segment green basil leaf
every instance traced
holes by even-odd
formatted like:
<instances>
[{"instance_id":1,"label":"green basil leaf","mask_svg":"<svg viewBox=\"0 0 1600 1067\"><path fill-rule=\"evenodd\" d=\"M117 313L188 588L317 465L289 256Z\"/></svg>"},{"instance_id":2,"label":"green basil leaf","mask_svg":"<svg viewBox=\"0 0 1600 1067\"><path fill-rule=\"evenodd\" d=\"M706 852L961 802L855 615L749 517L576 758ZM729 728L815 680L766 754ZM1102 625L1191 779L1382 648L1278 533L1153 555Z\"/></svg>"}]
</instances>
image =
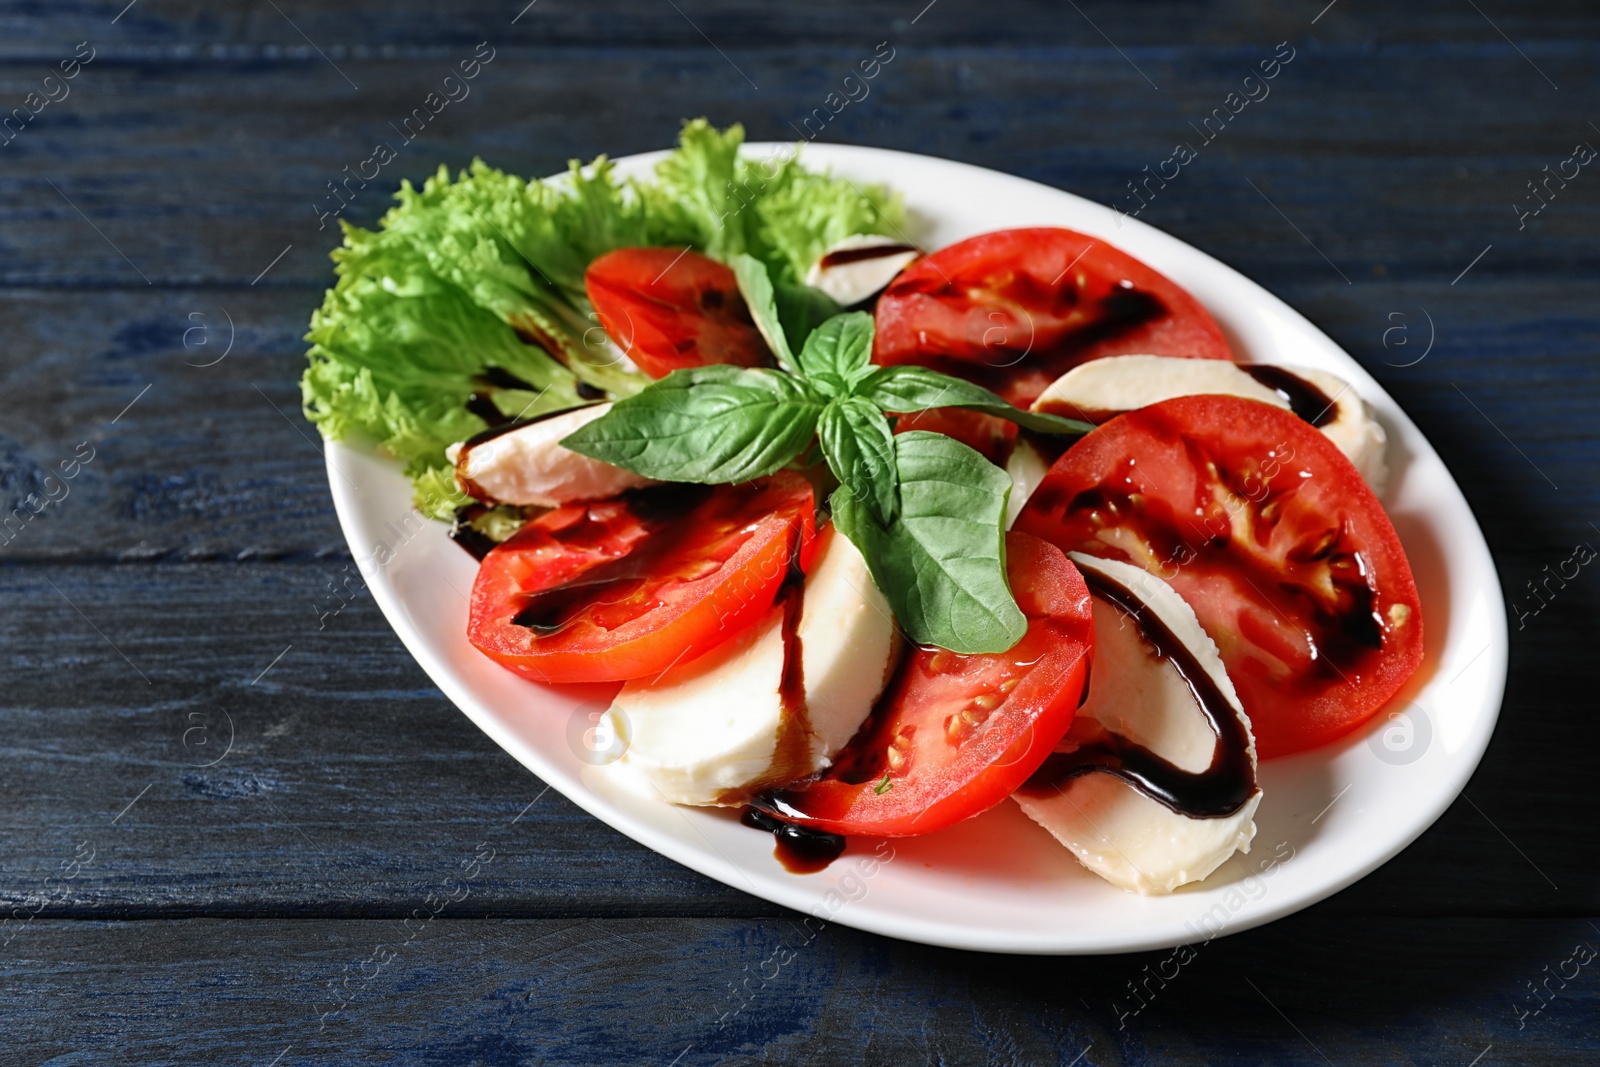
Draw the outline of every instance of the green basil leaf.
<instances>
[{"instance_id":1,"label":"green basil leaf","mask_svg":"<svg viewBox=\"0 0 1600 1067\"><path fill-rule=\"evenodd\" d=\"M841 313L842 308L825 292L807 285L787 285L780 282L774 284L774 300L778 317L791 352L800 353L813 331L827 320Z\"/></svg>"},{"instance_id":2,"label":"green basil leaf","mask_svg":"<svg viewBox=\"0 0 1600 1067\"><path fill-rule=\"evenodd\" d=\"M874 332L873 320L870 314L858 311L835 316L820 325L808 338L798 360L802 371L824 391L834 396L848 396L860 381L873 373L870 361Z\"/></svg>"},{"instance_id":3,"label":"green basil leaf","mask_svg":"<svg viewBox=\"0 0 1600 1067\"><path fill-rule=\"evenodd\" d=\"M736 483L768 475L784 467L810 443L824 404L800 380L775 370L715 365L675 371L631 397L616 402L611 411L563 439L564 447L647 477L661 480L715 484Z\"/></svg>"},{"instance_id":4,"label":"green basil leaf","mask_svg":"<svg viewBox=\"0 0 1600 1067\"><path fill-rule=\"evenodd\" d=\"M861 550L875 579L909 637L918 643L935 645L962 653L996 653L1010 648L1025 634L1027 622L1010 592L1005 573L1003 518L1012 481L974 450L945 435L916 430L893 437L901 507L896 521L886 526L875 521L868 506L845 484L830 497L834 520L840 531Z\"/></svg>"},{"instance_id":5,"label":"green basil leaf","mask_svg":"<svg viewBox=\"0 0 1600 1067\"><path fill-rule=\"evenodd\" d=\"M898 510L898 488L894 441L887 420L876 406L861 398L847 397L833 400L823 411L818 424L818 435L830 468L837 479L868 506L874 519L886 527L896 519Z\"/></svg>"},{"instance_id":6,"label":"green basil leaf","mask_svg":"<svg viewBox=\"0 0 1600 1067\"><path fill-rule=\"evenodd\" d=\"M939 407L955 407L978 411L1006 419L1024 428L1043 433L1080 436L1094 430L1094 424L1016 408L991 391L961 379L917 366L898 365L876 369L856 388L857 394L866 397L888 412L907 413Z\"/></svg>"},{"instance_id":7,"label":"green basil leaf","mask_svg":"<svg viewBox=\"0 0 1600 1067\"><path fill-rule=\"evenodd\" d=\"M757 328L773 353L780 367L791 374L799 373L780 318L773 285L766 267L761 261L746 253L739 253L728 259L728 265L734 272L739 288Z\"/></svg>"}]
</instances>

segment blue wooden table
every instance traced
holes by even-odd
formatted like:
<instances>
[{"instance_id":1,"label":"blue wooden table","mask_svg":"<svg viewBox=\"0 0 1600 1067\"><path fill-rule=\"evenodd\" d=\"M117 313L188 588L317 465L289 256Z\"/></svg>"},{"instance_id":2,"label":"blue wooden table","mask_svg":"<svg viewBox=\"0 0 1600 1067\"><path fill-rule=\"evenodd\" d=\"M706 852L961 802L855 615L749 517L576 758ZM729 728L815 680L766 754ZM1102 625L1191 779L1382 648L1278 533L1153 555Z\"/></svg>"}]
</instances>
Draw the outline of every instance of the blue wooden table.
<instances>
[{"instance_id":1,"label":"blue wooden table","mask_svg":"<svg viewBox=\"0 0 1600 1067\"><path fill-rule=\"evenodd\" d=\"M314 4L304 1L69 0L0 5L0 448L0 503L15 520L0 537L1 797L0 1064L464 1064L1564 1064L1600 1062L1600 825L1595 802L1600 575L1589 568L1536 600L1529 588L1585 544L1600 546L1600 172L1574 146L1600 145L1600 8L1588 0L1183 2L900 0L774 6L710 0ZM334 517L315 435L296 411L305 322L329 279L330 193L462 60L480 57L482 73L340 211L370 223L396 182L480 156L523 175L558 171L569 157L665 147L683 116L745 122L755 139L784 139L883 44L894 53L865 97L830 116L818 139L920 151L1002 169L1133 210L1129 187L1188 143L1196 152L1139 215L1235 266L1305 312L1375 374L1436 443L1484 524L1513 613L1510 685L1495 742L1462 798L1402 856L1330 901L1264 928L1213 942L1172 980L1150 980L1165 954L1070 959L1001 958L916 947L832 926L813 936L796 915L690 873L598 824L499 752L425 679L359 586ZM1266 97L1228 104L1260 61L1290 53ZM477 862L467 895L444 888Z\"/></svg>"}]
</instances>

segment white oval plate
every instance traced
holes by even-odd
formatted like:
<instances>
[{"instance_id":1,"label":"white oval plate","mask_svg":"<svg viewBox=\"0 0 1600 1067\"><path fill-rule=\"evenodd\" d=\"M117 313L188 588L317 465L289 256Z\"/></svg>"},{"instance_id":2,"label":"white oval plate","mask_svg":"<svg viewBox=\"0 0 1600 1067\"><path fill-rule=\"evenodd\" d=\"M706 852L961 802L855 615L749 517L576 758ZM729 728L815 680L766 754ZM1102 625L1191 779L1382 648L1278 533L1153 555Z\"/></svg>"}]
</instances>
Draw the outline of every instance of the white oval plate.
<instances>
[{"instance_id":1,"label":"white oval plate","mask_svg":"<svg viewBox=\"0 0 1600 1067\"><path fill-rule=\"evenodd\" d=\"M934 249L985 231L1022 226L1064 226L1102 237L1183 285L1214 314L1241 358L1321 367L1348 380L1376 409L1390 437L1391 482L1384 501L1413 565L1425 617L1426 656L1419 674L1370 727L1330 747L1261 765L1262 800L1255 845L1203 882L1162 898L1122 892L1092 875L1010 802L964 824L920 838L853 842L843 857L821 874L791 875L774 859L771 835L744 827L728 812L681 808L614 788L583 740L613 687L545 688L504 671L476 652L464 637L475 562L410 508L410 486L394 463L342 443L327 447L330 483L340 522L379 606L415 658L450 699L513 757L577 804L625 835L699 872L770 901L866 931L940 946L1014 953L1104 953L1168 948L1254 927L1322 900L1377 868L1422 833L1453 801L1477 765L1495 725L1507 670L1507 631L1498 577L1480 529L1449 472L1410 419L1356 362L1295 310L1230 268L1165 233L1052 187L954 162L884 150L815 144L805 147L806 162L859 182L885 183L904 193L918 243ZM623 174L644 174L662 154L652 153L618 161ZM788 146L754 143L745 153L765 157Z\"/></svg>"}]
</instances>

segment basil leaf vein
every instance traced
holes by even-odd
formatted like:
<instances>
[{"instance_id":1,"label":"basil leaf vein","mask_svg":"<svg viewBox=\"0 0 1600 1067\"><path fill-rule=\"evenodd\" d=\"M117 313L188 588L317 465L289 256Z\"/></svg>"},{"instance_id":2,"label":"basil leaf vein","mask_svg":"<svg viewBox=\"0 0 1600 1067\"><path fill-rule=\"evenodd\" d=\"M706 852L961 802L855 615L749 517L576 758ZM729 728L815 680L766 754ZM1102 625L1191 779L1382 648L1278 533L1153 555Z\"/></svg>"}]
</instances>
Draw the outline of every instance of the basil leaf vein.
<instances>
[{"instance_id":1,"label":"basil leaf vein","mask_svg":"<svg viewBox=\"0 0 1600 1067\"><path fill-rule=\"evenodd\" d=\"M770 369L742 369L723 364L676 371L631 397L617 402L610 412L563 439L562 444L569 449L656 480L716 484L741 482L775 473L802 452L811 441L824 405L799 379Z\"/></svg>"},{"instance_id":2,"label":"basil leaf vein","mask_svg":"<svg viewBox=\"0 0 1600 1067\"><path fill-rule=\"evenodd\" d=\"M875 405L861 398L848 397L834 400L823 411L818 424L818 435L830 468L838 480L869 507L873 518L881 525L890 525L898 514L898 480L894 440L887 420Z\"/></svg>"},{"instance_id":3,"label":"basil leaf vein","mask_svg":"<svg viewBox=\"0 0 1600 1067\"><path fill-rule=\"evenodd\" d=\"M840 397L850 395L858 383L874 373L870 360L875 327L871 315L858 311L835 316L822 323L809 335L798 359L802 372L828 394Z\"/></svg>"},{"instance_id":4,"label":"basil leaf vein","mask_svg":"<svg viewBox=\"0 0 1600 1067\"><path fill-rule=\"evenodd\" d=\"M1026 429L1048 434L1083 435L1095 428L1090 423L1019 409L992 392L962 379L912 365L898 365L876 369L861 382L855 391L888 412L906 413L941 407L956 407L978 411L1006 419Z\"/></svg>"},{"instance_id":5,"label":"basil leaf vein","mask_svg":"<svg viewBox=\"0 0 1600 1067\"><path fill-rule=\"evenodd\" d=\"M883 590L903 628L913 640L965 654L1004 652L1024 636L1027 624L1008 587L1005 571L1003 518L1011 484L1009 477L969 447L941 434L915 431L893 436L901 508L895 521L884 526L875 520L868 505L845 484L830 498L837 527L863 552L878 587Z\"/></svg>"}]
</instances>

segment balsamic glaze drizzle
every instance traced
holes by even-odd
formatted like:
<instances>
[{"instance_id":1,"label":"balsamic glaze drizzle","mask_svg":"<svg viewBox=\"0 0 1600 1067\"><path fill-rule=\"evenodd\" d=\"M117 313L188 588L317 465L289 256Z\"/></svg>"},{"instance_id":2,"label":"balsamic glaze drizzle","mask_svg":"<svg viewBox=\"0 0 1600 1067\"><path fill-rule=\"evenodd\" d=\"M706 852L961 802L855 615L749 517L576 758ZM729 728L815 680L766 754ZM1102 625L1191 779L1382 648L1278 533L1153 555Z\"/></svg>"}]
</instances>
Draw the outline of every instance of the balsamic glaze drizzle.
<instances>
[{"instance_id":1,"label":"balsamic glaze drizzle","mask_svg":"<svg viewBox=\"0 0 1600 1067\"><path fill-rule=\"evenodd\" d=\"M1311 382L1282 367L1263 364L1244 364L1239 368L1263 385L1282 396L1294 414L1314 427L1320 428L1334 421L1338 415L1336 403Z\"/></svg>"},{"instance_id":2,"label":"balsamic glaze drizzle","mask_svg":"<svg viewBox=\"0 0 1600 1067\"><path fill-rule=\"evenodd\" d=\"M813 873L824 869L844 851L847 839L843 836L787 823L753 807L746 807L741 814L740 820L743 825L773 833L775 840L775 855L783 866L792 873L802 874Z\"/></svg>"},{"instance_id":3,"label":"balsamic glaze drizzle","mask_svg":"<svg viewBox=\"0 0 1600 1067\"><path fill-rule=\"evenodd\" d=\"M513 420L501 411L490 396L484 393L472 392L465 403L466 410L481 419L491 428L499 428Z\"/></svg>"},{"instance_id":4,"label":"balsamic glaze drizzle","mask_svg":"<svg viewBox=\"0 0 1600 1067\"><path fill-rule=\"evenodd\" d=\"M481 562L485 557L498 543L471 525L472 521L491 510L483 503L472 503L456 510L452 527L448 534L449 538Z\"/></svg>"},{"instance_id":5,"label":"balsamic glaze drizzle","mask_svg":"<svg viewBox=\"0 0 1600 1067\"><path fill-rule=\"evenodd\" d=\"M1141 633L1178 672L1192 692L1217 739L1210 766L1199 772L1186 771L1141 745L1111 731L1071 752L1054 752L1018 791L1031 797L1050 798L1071 778L1097 771L1111 774L1178 814L1193 818L1218 818L1235 814L1257 791L1256 771L1250 756L1248 730L1215 681L1176 636L1132 590L1087 565L1080 570L1091 591L1131 616Z\"/></svg>"},{"instance_id":6,"label":"balsamic glaze drizzle","mask_svg":"<svg viewBox=\"0 0 1600 1067\"><path fill-rule=\"evenodd\" d=\"M887 243L860 247L840 249L826 253L819 261L818 266L824 270L841 265L873 259L884 258L909 252L920 252L917 246L907 243Z\"/></svg>"}]
</instances>

